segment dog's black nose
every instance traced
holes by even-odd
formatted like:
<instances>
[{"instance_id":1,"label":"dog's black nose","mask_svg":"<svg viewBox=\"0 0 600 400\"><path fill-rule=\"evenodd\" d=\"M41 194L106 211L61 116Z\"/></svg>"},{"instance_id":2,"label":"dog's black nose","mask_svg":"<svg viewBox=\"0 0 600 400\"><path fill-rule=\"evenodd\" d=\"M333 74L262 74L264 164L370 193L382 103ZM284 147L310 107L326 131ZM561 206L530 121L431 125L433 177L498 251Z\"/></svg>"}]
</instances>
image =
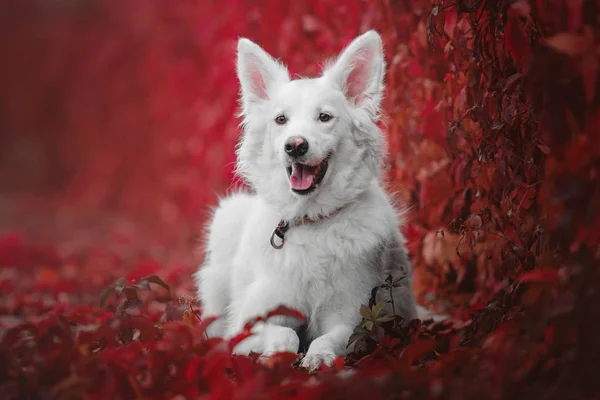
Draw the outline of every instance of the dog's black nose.
<instances>
[{"instance_id":1,"label":"dog's black nose","mask_svg":"<svg viewBox=\"0 0 600 400\"><path fill-rule=\"evenodd\" d=\"M302 137L297 136L289 138L284 147L286 153L291 157L295 158L300 157L304 155L308 152L309 145L306 139Z\"/></svg>"}]
</instances>

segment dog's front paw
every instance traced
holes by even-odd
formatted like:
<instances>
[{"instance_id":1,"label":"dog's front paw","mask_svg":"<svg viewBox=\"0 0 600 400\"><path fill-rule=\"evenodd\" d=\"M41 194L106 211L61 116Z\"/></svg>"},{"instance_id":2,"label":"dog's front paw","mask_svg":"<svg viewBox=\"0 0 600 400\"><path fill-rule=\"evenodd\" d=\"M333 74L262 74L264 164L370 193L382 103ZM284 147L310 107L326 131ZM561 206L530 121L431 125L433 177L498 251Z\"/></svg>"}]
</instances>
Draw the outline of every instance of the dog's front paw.
<instances>
[{"instance_id":1,"label":"dog's front paw","mask_svg":"<svg viewBox=\"0 0 600 400\"><path fill-rule=\"evenodd\" d=\"M324 353L312 354L308 352L301 362L301 367L307 369L312 372L318 369L321 365L332 366L336 356L334 353Z\"/></svg>"},{"instance_id":2,"label":"dog's front paw","mask_svg":"<svg viewBox=\"0 0 600 400\"><path fill-rule=\"evenodd\" d=\"M285 327L271 327L265 332L264 339L264 347L263 356L268 357L279 352L286 352L297 353L299 348L300 342L299 337L293 329Z\"/></svg>"}]
</instances>

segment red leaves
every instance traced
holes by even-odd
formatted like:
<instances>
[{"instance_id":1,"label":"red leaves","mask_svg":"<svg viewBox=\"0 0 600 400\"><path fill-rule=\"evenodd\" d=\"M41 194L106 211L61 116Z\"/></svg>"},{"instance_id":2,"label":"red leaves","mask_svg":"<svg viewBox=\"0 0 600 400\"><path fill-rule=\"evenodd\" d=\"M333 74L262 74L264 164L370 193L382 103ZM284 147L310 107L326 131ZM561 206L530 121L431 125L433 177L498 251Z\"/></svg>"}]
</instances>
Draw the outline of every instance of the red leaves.
<instances>
[{"instance_id":1,"label":"red leaves","mask_svg":"<svg viewBox=\"0 0 600 400\"><path fill-rule=\"evenodd\" d=\"M162 279L155 275L151 275L144 278L143 278L138 281L135 286L138 288L142 288L145 290L151 290L150 287L149 283L152 283L164 288L168 291L170 291L170 289L169 285L165 283Z\"/></svg>"},{"instance_id":2,"label":"red leaves","mask_svg":"<svg viewBox=\"0 0 600 400\"><path fill-rule=\"evenodd\" d=\"M527 272L522 274L518 277L518 281L522 283L536 282L543 283L558 283L559 278L558 271L553 269L545 269L539 268L532 271Z\"/></svg>"},{"instance_id":3,"label":"red leaves","mask_svg":"<svg viewBox=\"0 0 600 400\"><path fill-rule=\"evenodd\" d=\"M272 318L277 316L290 317L306 323L307 321L306 317L299 311L295 309L280 305L275 309L268 312L266 316L266 319Z\"/></svg>"},{"instance_id":4,"label":"red leaves","mask_svg":"<svg viewBox=\"0 0 600 400\"><path fill-rule=\"evenodd\" d=\"M31 393L35 393L45 386L53 384L68 377L71 363L77 360L72 333L64 319L59 317L49 317L41 322L36 326L27 322L8 331L0 344L0 353L3 359L5 374L3 380L9 377L27 387Z\"/></svg>"},{"instance_id":5,"label":"red leaves","mask_svg":"<svg viewBox=\"0 0 600 400\"><path fill-rule=\"evenodd\" d=\"M551 37L545 39L541 42L560 53L563 53L572 57L577 57L585 55L586 53L594 51L594 41L592 27L586 26L582 34L563 32L557 34Z\"/></svg>"},{"instance_id":6,"label":"red leaves","mask_svg":"<svg viewBox=\"0 0 600 400\"><path fill-rule=\"evenodd\" d=\"M444 32L451 40L454 36L454 31L457 26L458 18L458 12L457 7L453 5L445 9L445 15Z\"/></svg>"},{"instance_id":7,"label":"red leaves","mask_svg":"<svg viewBox=\"0 0 600 400\"><path fill-rule=\"evenodd\" d=\"M565 54L577 60L579 69L584 82L584 87L586 95L586 100L590 103L596 96L596 85L599 65L597 55L593 29L587 24L583 29L583 33L561 32L551 37L545 39L541 42L559 53Z\"/></svg>"},{"instance_id":8,"label":"red leaves","mask_svg":"<svg viewBox=\"0 0 600 400\"><path fill-rule=\"evenodd\" d=\"M428 139L436 143L441 144L445 143L447 129L447 125L444 120L443 115L440 109L441 104L437 104L433 101L430 101L425 104L421 114L421 118L423 125L423 135Z\"/></svg>"},{"instance_id":9,"label":"red leaves","mask_svg":"<svg viewBox=\"0 0 600 400\"><path fill-rule=\"evenodd\" d=\"M207 327L218 319L217 317L205 317L200 323L197 328L197 333L201 335L204 335L207 328Z\"/></svg>"},{"instance_id":10,"label":"red leaves","mask_svg":"<svg viewBox=\"0 0 600 400\"><path fill-rule=\"evenodd\" d=\"M525 5L526 1L522 0L515 3L508 11L508 21L505 27L505 48L518 64L522 70L531 55L531 47L526 33L522 23L521 18L527 9Z\"/></svg>"},{"instance_id":11,"label":"red leaves","mask_svg":"<svg viewBox=\"0 0 600 400\"><path fill-rule=\"evenodd\" d=\"M124 292L125 296L125 300L117 307L116 311L118 314L139 315L140 313L140 309L143 305L140 299L139 292L142 291L151 291L150 283L156 284L162 287L168 291L170 291L170 287L161 279L155 275L151 275L141 279L132 285L128 285L126 278L121 278L113 285L106 288L102 293L100 299L100 304L103 306L112 291L118 299Z\"/></svg>"},{"instance_id":12,"label":"red leaves","mask_svg":"<svg viewBox=\"0 0 600 400\"><path fill-rule=\"evenodd\" d=\"M557 270L551 269L545 269L539 268L520 275L517 279L520 284L526 284L526 287L520 297L520 303L527 307L532 307L538 302L545 293L554 292L559 283L559 274Z\"/></svg>"}]
</instances>

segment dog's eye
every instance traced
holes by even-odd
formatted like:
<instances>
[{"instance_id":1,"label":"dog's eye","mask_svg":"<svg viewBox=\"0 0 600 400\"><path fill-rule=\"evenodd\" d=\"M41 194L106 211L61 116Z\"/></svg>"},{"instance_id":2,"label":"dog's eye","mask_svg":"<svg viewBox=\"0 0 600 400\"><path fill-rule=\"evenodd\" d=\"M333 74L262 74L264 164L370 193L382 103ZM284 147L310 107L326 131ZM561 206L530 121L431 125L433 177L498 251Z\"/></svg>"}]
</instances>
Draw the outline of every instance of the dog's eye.
<instances>
[{"instance_id":1,"label":"dog's eye","mask_svg":"<svg viewBox=\"0 0 600 400\"><path fill-rule=\"evenodd\" d=\"M332 118L333 117L329 114L325 113L320 113L318 119L322 122L327 122L331 120Z\"/></svg>"},{"instance_id":2,"label":"dog's eye","mask_svg":"<svg viewBox=\"0 0 600 400\"><path fill-rule=\"evenodd\" d=\"M285 124L287 120L285 116L284 115L280 115L275 118L275 122L279 125L281 125Z\"/></svg>"}]
</instances>

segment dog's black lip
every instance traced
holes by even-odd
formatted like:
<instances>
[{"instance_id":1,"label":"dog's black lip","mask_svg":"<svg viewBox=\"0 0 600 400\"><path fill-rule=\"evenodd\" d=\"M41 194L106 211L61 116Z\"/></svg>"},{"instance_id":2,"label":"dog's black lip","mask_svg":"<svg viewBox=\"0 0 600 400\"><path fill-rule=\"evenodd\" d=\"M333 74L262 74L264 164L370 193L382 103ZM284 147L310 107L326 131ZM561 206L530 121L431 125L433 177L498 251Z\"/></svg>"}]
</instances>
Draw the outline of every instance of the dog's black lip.
<instances>
[{"instance_id":1,"label":"dog's black lip","mask_svg":"<svg viewBox=\"0 0 600 400\"><path fill-rule=\"evenodd\" d=\"M312 193L317 188L324 178L326 173L328 169L329 161L331 157L331 152L321 161L321 169L319 173L315 178L312 185L308 188L304 190L290 189L295 193L300 195L304 195ZM292 168L290 164L286 169L289 177L291 176Z\"/></svg>"}]
</instances>

